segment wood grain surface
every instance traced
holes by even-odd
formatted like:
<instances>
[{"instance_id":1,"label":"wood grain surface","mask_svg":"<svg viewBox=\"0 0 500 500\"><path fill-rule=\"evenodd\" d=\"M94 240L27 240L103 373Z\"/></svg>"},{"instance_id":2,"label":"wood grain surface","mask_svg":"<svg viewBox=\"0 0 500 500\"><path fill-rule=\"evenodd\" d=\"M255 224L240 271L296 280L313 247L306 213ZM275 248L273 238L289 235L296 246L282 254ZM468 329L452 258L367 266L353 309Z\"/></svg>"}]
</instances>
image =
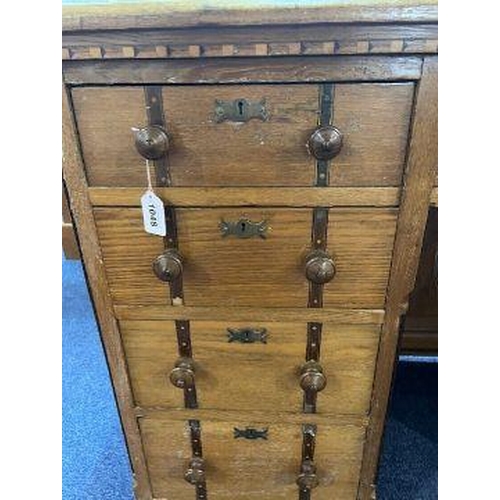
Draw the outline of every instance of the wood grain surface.
<instances>
[{"instance_id":1,"label":"wood grain surface","mask_svg":"<svg viewBox=\"0 0 500 500\"><path fill-rule=\"evenodd\" d=\"M310 247L312 211L305 209L233 209L177 209L179 248L186 261L183 275L185 306L215 306L224 308L241 306L262 307L307 307L308 284L304 274L303 260ZM337 264L337 276L324 288L324 307L380 308L384 303L397 216L397 209L340 209L330 209L329 226L329 250ZM144 233L141 210L131 208L99 208L94 210L107 275L115 304L132 305L167 305L167 288L154 275L151 269L152 262L163 250L162 239ZM237 221L243 215L255 221L267 219L270 227L267 238L240 239L230 236L222 238L218 227L221 220Z\"/></svg>"},{"instance_id":2,"label":"wood grain surface","mask_svg":"<svg viewBox=\"0 0 500 500\"><path fill-rule=\"evenodd\" d=\"M69 206L69 202L66 189L63 181L62 190L62 245L64 253L66 259L71 260L76 260L80 259L80 253L77 240L76 231L72 221L71 211Z\"/></svg>"},{"instance_id":3,"label":"wood grain surface","mask_svg":"<svg viewBox=\"0 0 500 500\"><path fill-rule=\"evenodd\" d=\"M80 238L80 248L85 270L85 277L89 281L93 306L98 321L100 333L105 349L107 362L112 376L114 392L119 410L134 476L135 492L140 500L152 500L151 489L138 426L133 407L133 399L117 322L113 314L112 301L108 286L90 203L75 124L73 118L71 98L67 89L63 86L62 90L63 148L63 176L68 192L72 215L79 233L84 236Z\"/></svg>"},{"instance_id":4,"label":"wood grain surface","mask_svg":"<svg viewBox=\"0 0 500 500\"><path fill-rule=\"evenodd\" d=\"M413 84L407 83L398 84L335 84L333 124L343 132L344 140L340 154L333 160L330 170L330 186L397 186L401 183L413 98Z\"/></svg>"},{"instance_id":5,"label":"wood grain surface","mask_svg":"<svg viewBox=\"0 0 500 500\"><path fill-rule=\"evenodd\" d=\"M320 308L268 308L234 307L225 309L218 307L201 307L177 306L173 308L165 306L138 306L116 305L114 309L116 317L121 320L167 320L184 319L201 320L213 318L230 322L237 321L251 322L256 320L270 322L289 322L306 321L317 322L330 321L339 324L381 324L384 317L384 310L370 309Z\"/></svg>"},{"instance_id":6,"label":"wood grain surface","mask_svg":"<svg viewBox=\"0 0 500 500\"><path fill-rule=\"evenodd\" d=\"M169 187L167 188L155 188L155 194L161 198L165 203L177 207L230 207L241 206L246 207L255 206L290 207L314 207L318 206L327 207L343 206L394 207L399 205L400 187L307 187L239 187L235 188L227 187L211 187L189 188ZM88 189L91 201L94 206L109 207L123 206L128 207L139 206L141 197L144 192L144 188L115 188L93 187Z\"/></svg>"},{"instance_id":7,"label":"wood grain surface","mask_svg":"<svg viewBox=\"0 0 500 500\"><path fill-rule=\"evenodd\" d=\"M238 8L233 5L231 9L221 9L219 4L219 9L195 9L194 5L184 2L177 4L177 9L170 3L142 3L128 4L124 3L103 5L72 5L63 7L63 31L77 31L111 29L120 30L132 28L157 28L170 27L181 28L203 26L214 26L220 28L226 25L254 25L265 31L267 25L281 24L342 23L384 22L388 23L425 21L426 22L437 22L437 4L436 0L397 1L391 2L369 3L360 1L342 5L324 5L320 7L294 8L273 7L261 8L249 3Z\"/></svg>"},{"instance_id":8,"label":"wood grain surface","mask_svg":"<svg viewBox=\"0 0 500 500\"><path fill-rule=\"evenodd\" d=\"M167 419L174 421L181 421L185 422L190 419L198 420L202 421L207 420L215 422L226 422L240 419L242 415L241 411L230 410L210 409L196 408L198 409L176 408L167 409L154 407L149 408L135 407L135 413L138 418L149 416L157 416L159 413ZM369 417L365 415L349 414L351 415L337 414L325 414L321 413L311 414L283 412L274 412L271 420L289 424L301 424L308 423L320 425L342 425L365 426L369 423ZM255 422L265 422L270 420L268 412L252 410L244 412L244 416L248 421Z\"/></svg>"},{"instance_id":9,"label":"wood grain surface","mask_svg":"<svg viewBox=\"0 0 500 500\"><path fill-rule=\"evenodd\" d=\"M83 85L154 84L199 84L300 83L334 81L352 82L357 81L405 81L419 79L421 72L422 57L393 55L353 56L346 55L341 57L319 56L305 58L292 56L280 58L256 57L250 60L243 58L209 59L203 60L203 64L195 64L189 59L155 60L145 59L131 61L125 60L63 60L64 81L69 85L79 86ZM103 55L99 49L99 59Z\"/></svg>"},{"instance_id":10,"label":"wood grain surface","mask_svg":"<svg viewBox=\"0 0 500 500\"><path fill-rule=\"evenodd\" d=\"M167 127L171 140L168 162L173 186L313 186L315 177L315 160L307 151L306 144L317 123L319 88L315 85L258 85L254 86L200 86L196 87L166 86L163 91L163 105ZM334 123L344 134L343 148L331 167L331 186L396 186L400 183L412 101L413 83L396 84L336 84L334 104ZM91 186L146 186L145 163L135 150L131 128L147 125L144 95L139 88L90 88L73 89L85 162ZM264 98L270 117L266 122L256 119L243 123L215 121L215 100L233 101L241 98L259 103Z\"/></svg>"},{"instance_id":11,"label":"wood grain surface","mask_svg":"<svg viewBox=\"0 0 500 500\"><path fill-rule=\"evenodd\" d=\"M301 425L284 423L271 420L259 421L250 420L242 416L234 420L225 422L201 421L201 437L206 467L206 478L209 497L214 499L263 500L287 500L298 497L298 489L295 483L301 464L302 432ZM140 419L154 496L161 499L190 500L194 497L194 488L182 478L191 457L188 422L173 421L158 412ZM313 492L314 500L355 500L364 433L364 428L351 425L320 425L317 431L315 457L320 484ZM268 428L268 440L256 440L234 439L234 427L243 428L247 427Z\"/></svg>"},{"instance_id":12,"label":"wood grain surface","mask_svg":"<svg viewBox=\"0 0 500 500\"><path fill-rule=\"evenodd\" d=\"M75 49L93 46L103 46L109 49L125 46L134 46L141 47L174 45L175 47L194 45L243 45L248 46L255 43L267 44L289 44L300 41L307 45L315 42L335 40L340 45L355 42L388 40L395 41L404 39L420 41L421 40L436 39L438 35L438 23L422 23L417 22L409 24L400 23L386 24L332 24L324 23L312 25L300 24L289 26L279 24L268 30L253 26L226 26L222 29L212 26L198 26L189 29L189 39L186 38L186 31L172 28L154 29L145 29L138 31L109 30L78 32L64 32L62 43L64 48ZM202 57L212 54L202 51Z\"/></svg>"},{"instance_id":13,"label":"wood grain surface","mask_svg":"<svg viewBox=\"0 0 500 500\"><path fill-rule=\"evenodd\" d=\"M435 186L432 190L430 198L430 205L434 207L438 207L438 188L436 187Z\"/></svg>"},{"instance_id":14,"label":"wood grain surface","mask_svg":"<svg viewBox=\"0 0 500 500\"><path fill-rule=\"evenodd\" d=\"M75 230L73 224L62 222L62 245L64 253L66 259L71 260L80 260L80 255Z\"/></svg>"},{"instance_id":15,"label":"wood grain surface","mask_svg":"<svg viewBox=\"0 0 500 500\"><path fill-rule=\"evenodd\" d=\"M299 387L300 368L305 362L307 323L226 322L190 321L193 355L196 365L196 388L200 408L244 411L293 412L301 412L303 391ZM381 325L338 325L327 322L323 327L320 361L328 381L327 387L318 395L317 413L350 414L365 414L369 407L375 362ZM184 405L183 392L171 385L168 376L178 356L174 322L152 321L121 321L120 325L136 404L142 407L180 407ZM242 344L237 342L228 342L227 328L266 328L267 343Z\"/></svg>"},{"instance_id":16,"label":"wood grain surface","mask_svg":"<svg viewBox=\"0 0 500 500\"><path fill-rule=\"evenodd\" d=\"M364 500L370 499L374 489L380 445L382 438L397 349L400 316L404 312L408 298L414 286L421 246L428 214L429 203L436 173L438 146L438 128L437 124L438 102L438 70L437 57L428 57L424 62L422 79L418 86L407 165L403 187L403 193L394 250L394 260L392 265L386 304L386 316L383 325L374 385L371 422L368 429L360 482L359 499Z\"/></svg>"},{"instance_id":17,"label":"wood grain surface","mask_svg":"<svg viewBox=\"0 0 500 500\"><path fill-rule=\"evenodd\" d=\"M146 177L145 162L136 149L134 143L134 138L131 128L147 125L147 118L143 88L133 87L114 87L112 88L99 88L73 89L72 94L81 142L85 167L89 185L133 185L140 181L139 185L146 186Z\"/></svg>"},{"instance_id":18,"label":"wood grain surface","mask_svg":"<svg viewBox=\"0 0 500 500\"><path fill-rule=\"evenodd\" d=\"M312 186L315 178L315 159L307 152L306 143L316 125L318 108L318 87L314 85L258 85L254 86L219 86L215 87L199 86L194 87L166 86L163 90L163 99L167 125L172 138L172 148L168 154L173 186ZM265 100L269 118L265 123L258 119L253 119L245 123L227 122L216 123L214 109L216 100L232 102L239 99L255 102Z\"/></svg>"}]
</instances>

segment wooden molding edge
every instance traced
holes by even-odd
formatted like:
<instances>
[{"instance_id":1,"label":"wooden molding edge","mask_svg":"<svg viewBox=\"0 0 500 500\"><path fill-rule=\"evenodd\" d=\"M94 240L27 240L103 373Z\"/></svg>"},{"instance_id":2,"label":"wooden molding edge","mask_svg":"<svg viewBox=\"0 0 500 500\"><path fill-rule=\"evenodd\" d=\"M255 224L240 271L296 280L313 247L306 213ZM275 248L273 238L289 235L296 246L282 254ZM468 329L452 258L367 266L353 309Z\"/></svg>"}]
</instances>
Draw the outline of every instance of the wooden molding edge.
<instances>
[{"instance_id":1,"label":"wooden molding edge","mask_svg":"<svg viewBox=\"0 0 500 500\"><path fill-rule=\"evenodd\" d=\"M286 423L314 423L328 425L352 425L364 427L368 424L368 416L360 414L348 414L330 413L308 414L298 413L294 411L286 412L272 412L257 410L244 411L245 419L257 423L264 423L272 421ZM237 410L215 409L208 409L200 408L196 409L172 408L160 406L156 407L135 407L135 413L138 418L145 418L159 416L166 419L174 421L185 421L192 419L227 422L236 421L242 418L242 412Z\"/></svg>"},{"instance_id":2,"label":"wooden molding edge","mask_svg":"<svg viewBox=\"0 0 500 500\"><path fill-rule=\"evenodd\" d=\"M292 56L279 58L256 57L251 59L251 63L243 58L207 58L202 64L194 65L192 60L186 59L138 59L132 64L128 60L116 59L86 60L73 60L63 61L63 71L65 84L74 86L91 84L102 85L139 84L157 85L182 84L212 84L281 83L293 82L302 83L310 83L328 81L404 81L419 80L421 76L422 57L417 55L348 55L340 57L317 56L309 57Z\"/></svg>"},{"instance_id":3,"label":"wooden molding edge","mask_svg":"<svg viewBox=\"0 0 500 500\"><path fill-rule=\"evenodd\" d=\"M235 307L229 308L215 307L165 306L142 306L114 305L115 317L120 320L152 320L156 321L167 320L189 320L248 321L284 322L289 321L306 322L311 321L326 322L330 321L340 324L373 324L378 325L383 323L385 314L383 310L358 309L298 308L269 308Z\"/></svg>"},{"instance_id":4,"label":"wooden molding edge","mask_svg":"<svg viewBox=\"0 0 500 500\"><path fill-rule=\"evenodd\" d=\"M155 188L155 192L165 203L180 207L198 207L263 206L288 207L313 207L317 206L332 207L336 206L357 207L395 207L399 205L400 187L359 188L353 187L236 187L207 187L197 188L170 187L166 188ZM124 188L90 187L89 192L90 200L93 206L97 207L120 206L140 206L140 198L144 192L144 188Z\"/></svg>"},{"instance_id":5,"label":"wooden molding edge","mask_svg":"<svg viewBox=\"0 0 500 500\"><path fill-rule=\"evenodd\" d=\"M242 43L211 43L183 44L167 43L134 45L133 43L74 45L64 43L62 49L62 60L150 59L190 59L244 57L307 56L322 55L326 56L347 55L398 54L421 54L436 53L438 49L438 38L425 38L417 39L409 37L407 38L391 39L341 40L329 38L312 42L301 40L283 43L268 43L264 42Z\"/></svg>"}]
</instances>

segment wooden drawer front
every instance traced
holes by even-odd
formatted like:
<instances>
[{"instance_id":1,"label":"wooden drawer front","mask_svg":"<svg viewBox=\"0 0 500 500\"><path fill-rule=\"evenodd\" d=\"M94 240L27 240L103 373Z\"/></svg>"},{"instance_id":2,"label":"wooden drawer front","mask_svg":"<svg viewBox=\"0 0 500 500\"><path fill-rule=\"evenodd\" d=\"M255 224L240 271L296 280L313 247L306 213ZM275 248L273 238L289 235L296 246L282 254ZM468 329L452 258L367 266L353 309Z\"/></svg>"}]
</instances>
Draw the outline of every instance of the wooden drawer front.
<instances>
[{"instance_id":1,"label":"wooden drawer front","mask_svg":"<svg viewBox=\"0 0 500 500\"><path fill-rule=\"evenodd\" d=\"M172 186L313 186L316 173L316 161L307 151L306 142L318 123L320 86L314 84L299 85L205 86L165 86L162 93L164 118L171 142L168 158ZM335 186L398 186L401 180L413 95L413 83L377 84L341 84L334 85L333 124L343 132L344 140L342 151L333 161L330 171L330 185ZM145 186L144 162L135 149L131 128L148 125L144 87L83 87L73 89L72 93L88 179L91 186ZM269 117L267 121L253 119L245 123L227 122L215 123L215 100L232 101L243 98L255 102L265 99Z\"/></svg>"},{"instance_id":2,"label":"wooden drawer front","mask_svg":"<svg viewBox=\"0 0 500 500\"><path fill-rule=\"evenodd\" d=\"M226 499L237 500L290 500L299 498L296 480L300 470L302 441L302 425L268 422L256 422L243 418L229 422L201 421L201 437L205 467L208 498L216 500ZM154 497L160 499L191 500L195 497L194 487L184 480L184 474L192 455L188 422L182 421L173 421L161 415L149 416L139 419L142 432L145 451ZM364 428L352 425L324 425L318 424L314 457L320 485L313 490L311 497L315 500L355 500L357 489L364 433ZM267 439L234 439L234 428L243 429L248 426L268 430Z\"/></svg>"},{"instance_id":3,"label":"wooden drawer front","mask_svg":"<svg viewBox=\"0 0 500 500\"><path fill-rule=\"evenodd\" d=\"M252 324L235 322L228 323L191 321L190 326L195 370L195 382L199 407L208 409L257 410L272 412L302 412L303 392L299 384L301 366L305 363L307 336L307 323L286 323ZM338 325L327 323L323 325L320 362L327 380L327 387L318 394L317 413L364 414L368 411L380 330L380 325ZM177 357L177 340L174 322L160 321L122 321L120 325L136 404L142 407L184 407L183 391L173 386L168 379ZM228 329L247 328L265 328L267 332L267 343L248 343L228 342Z\"/></svg>"},{"instance_id":4,"label":"wooden drawer front","mask_svg":"<svg viewBox=\"0 0 500 500\"><path fill-rule=\"evenodd\" d=\"M308 283L304 273L304 256L311 247L312 209L251 209L230 208L226 209L176 209L180 253L185 257L183 280L185 306L207 306L306 307L308 300ZM332 209L329 214L328 235L328 249L336 262L337 272L333 280L324 287L324 307L383 308L391 259L397 214L397 209ZM135 305L166 305L170 303L168 287L153 274L152 262L164 250L162 238L144 233L141 210L132 208L116 209L101 209L94 212L109 284L115 303ZM267 239L258 238L240 239L233 236L222 237L219 227L221 220L237 221L244 214L254 221L267 220L270 227Z\"/></svg>"}]
</instances>

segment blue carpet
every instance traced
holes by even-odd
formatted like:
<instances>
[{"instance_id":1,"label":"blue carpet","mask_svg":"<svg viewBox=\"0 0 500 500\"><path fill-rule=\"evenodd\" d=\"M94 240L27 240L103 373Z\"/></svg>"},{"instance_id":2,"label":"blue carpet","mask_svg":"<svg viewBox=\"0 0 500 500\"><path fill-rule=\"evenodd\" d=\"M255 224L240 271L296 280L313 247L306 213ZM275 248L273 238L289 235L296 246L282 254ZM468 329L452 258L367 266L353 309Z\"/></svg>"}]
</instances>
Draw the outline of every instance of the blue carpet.
<instances>
[{"instance_id":1,"label":"blue carpet","mask_svg":"<svg viewBox=\"0 0 500 500\"><path fill-rule=\"evenodd\" d=\"M63 456L63 500L127 500L133 498L130 468L104 355L96 325L80 262L63 260L63 314L62 318L63 342L62 346L63 360L62 374L63 378L62 396L63 402L63 434L62 438Z\"/></svg>"},{"instance_id":2,"label":"blue carpet","mask_svg":"<svg viewBox=\"0 0 500 500\"><path fill-rule=\"evenodd\" d=\"M63 438L63 500L129 500L133 499L131 473L105 360L86 287L80 262L63 260L63 368ZM437 500L437 363L401 362L398 368L385 437L380 471L378 500Z\"/></svg>"}]
</instances>

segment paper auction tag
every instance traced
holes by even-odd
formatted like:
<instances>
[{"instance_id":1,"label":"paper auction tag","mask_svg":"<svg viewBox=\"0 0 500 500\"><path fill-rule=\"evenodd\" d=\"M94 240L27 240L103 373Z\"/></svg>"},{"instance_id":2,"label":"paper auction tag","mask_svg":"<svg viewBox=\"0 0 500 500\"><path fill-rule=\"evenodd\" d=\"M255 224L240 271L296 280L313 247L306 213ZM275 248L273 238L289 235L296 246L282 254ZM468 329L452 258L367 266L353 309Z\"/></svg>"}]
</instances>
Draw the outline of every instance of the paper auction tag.
<instances>
[{"instance_id":1,"label":"paper auction tag","mask_svg":"<svg viewBox=\"0 0 500 500\"><path fill-rule=\"evenodd\" d=\"M141 202L144 225L144 229L148 233L161 236L166 236L166 227L164 205L162 201L152 190L148 189L141 198Z\"/></svg>"}]
</instances>

